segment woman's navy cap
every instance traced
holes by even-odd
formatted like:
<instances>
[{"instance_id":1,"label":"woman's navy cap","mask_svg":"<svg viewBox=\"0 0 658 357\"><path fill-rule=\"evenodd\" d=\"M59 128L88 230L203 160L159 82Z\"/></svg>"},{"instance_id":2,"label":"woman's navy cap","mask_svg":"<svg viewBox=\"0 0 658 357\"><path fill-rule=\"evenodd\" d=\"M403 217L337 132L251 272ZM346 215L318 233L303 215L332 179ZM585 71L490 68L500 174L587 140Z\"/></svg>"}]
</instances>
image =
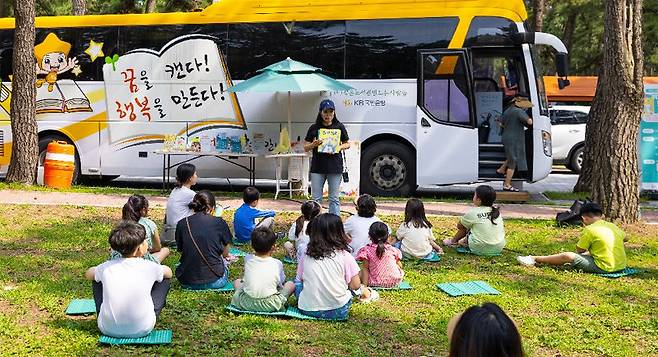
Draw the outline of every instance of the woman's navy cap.
<instances>
[{"instance_id":1,"label":"woman's navy cap","mask_svg":"<svg viewBox=\"0 0 658 357\"><path fill-rule=\"evenodd\" d=\"M319 110L322 111L328 109L330 109L335 110L335 106L334 102L328 99L324 99L320 104Z\"/></svg>"}]
</instances>

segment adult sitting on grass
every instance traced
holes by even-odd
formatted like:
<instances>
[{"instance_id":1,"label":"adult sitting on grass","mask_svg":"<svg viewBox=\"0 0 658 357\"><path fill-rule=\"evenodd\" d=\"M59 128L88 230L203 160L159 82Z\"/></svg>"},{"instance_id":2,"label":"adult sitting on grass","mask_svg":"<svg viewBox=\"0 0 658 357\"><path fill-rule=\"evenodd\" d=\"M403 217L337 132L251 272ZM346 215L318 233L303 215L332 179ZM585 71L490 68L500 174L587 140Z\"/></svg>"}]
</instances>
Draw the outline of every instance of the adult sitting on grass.
<instances>
[{"instance_id":1,"label":"adult sitting on grass","mask_svg":"<svg viewBox=\"0 0 658 357\"><path fill-rule=\"evenodd\" d=\"M585 227L576 246L577 253L568 252L547 256L521 256L516 258L523 266L533 266L537 264L558 265L568 264L587 273L601 274L620 271L626 268L627 260L624 247L625 233L614 224L604 220L601 207L595 202L584 204L580 212Z\"/></svg>"},{"instance_id":2,"label":"adult sitting on grass","mask_svg":"<svg viewBox=\"0 0 658 357\"><path fill-rule=\"evenodd\" d=\"M121 338L134 338L146 336L151 332L162 309L166 303L166 297L170 287L172 272L170 268L142 258L148 250L144 227L137 223L123 220L110 234L109 241L112 249L120 253L122 258L108 261L95 267L89 268L85 274L85 278L93 281L93 294L98 315L97 322L99 330L106 336Z\"/></svg>"},{"instance_id":3,"label":"adult sitting on grass","mask_svg":"<svg viewBox=\"0 0 658 357\"><path fill-rule=\"evenodd\" d=\"M449 357L481 357L488 356L523 357L524 355L520 334L514 323L504 312L500 307L493 303L485 303L481 306L475 305L454 317L448 322L447 332L450 343Z\"/></svg>"},{"instance_id":4,"label":"adult sitting on grass","mask_svg":"<svg viewBox=\"0 0 658 357\"><path fill-rule=\"evenodd\" d=\"M176 269L176 277L184 288L195 290L220 289L227 284L229 274L225 258L229 256L229 251L232 240L232 236L228 225L222 218L213 216L216 204L213 194L205 189L196 194L189 207L196 213L180 220L176 228L176 239L177 249L181 254L180 263Z\"/></svg>"},{"instance_id":5,"label":"adult sitting on grass","mask_svg":"<svg viewBox=\"0 0 658 357\"><path fill-rule=\"evenodd\" d=\"M190 188L197 183L198 175L197 177L196 168L193 164L185 163L178 166L176 173L176 186L169 195L166 206L165 225L161 239L163 244L173 244L175 237L175 230L180 220L195 213L189 208L189 204L197 193Z\"/></svg>"}]
</instances>

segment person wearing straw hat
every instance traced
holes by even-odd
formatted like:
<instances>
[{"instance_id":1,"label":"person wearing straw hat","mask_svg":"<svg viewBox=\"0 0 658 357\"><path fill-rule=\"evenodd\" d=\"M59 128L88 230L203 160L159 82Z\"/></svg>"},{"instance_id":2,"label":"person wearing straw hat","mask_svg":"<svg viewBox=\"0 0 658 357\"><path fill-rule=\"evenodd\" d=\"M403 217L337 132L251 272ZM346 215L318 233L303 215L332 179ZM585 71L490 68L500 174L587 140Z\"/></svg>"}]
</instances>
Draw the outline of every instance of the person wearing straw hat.
<instances>
[{"instance_id":1,"label":"person wearing straw hat","mask_svg":"<svg viewBox=\"0 0 658 357\"><path fill-rule=\"evenodd\" d=\"M505 176L503 187L503 191L509 191L518 192L518 189L512 187L511 183L515 170L527 171L527 166L525 150L525 131L524 126L532 126L532 120L525 111L532 107L532 103L525 97L521 95L515 95L517 96L505 98L503 103L506 108L503 113L500 125L502 129L502 142L504 146L506 160L496 172Z\"/></svg>"},{"instance_id":2,"label":"person wearing straw hat","mask_svg":"<svg viewBox=\"0 0 658 357\"><path fill-rule=\"evenodd\" d=\"M321 204L322 199L324 183L328 182L329 200L329 213L340 215L340 203L339 198L340 186L343 170L343 159L341 151L350 148L349 137L346 128L335 116L335 105L333 101L326 99L320 103L319 110L315 123L309 127L305 140L304 149L313 153L310 170L311 176L311 191L313 200Z\"/></svg>"}]
</instances>

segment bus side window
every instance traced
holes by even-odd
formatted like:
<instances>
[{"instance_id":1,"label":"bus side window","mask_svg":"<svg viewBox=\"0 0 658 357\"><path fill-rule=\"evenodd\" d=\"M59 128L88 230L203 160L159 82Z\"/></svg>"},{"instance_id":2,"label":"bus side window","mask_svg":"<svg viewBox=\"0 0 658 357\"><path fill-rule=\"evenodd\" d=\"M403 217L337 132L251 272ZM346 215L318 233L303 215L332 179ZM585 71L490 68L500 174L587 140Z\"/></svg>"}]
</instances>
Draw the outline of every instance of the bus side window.
<instances>
[{"instance_id":1,"label":"bus side window","mask_svg":"<svg viewBox=\"0 0 658 357\"><path fill-rule=\"evenodd\" d=\"M0 49L0 81L10 81L9 77L12 75L13 68L12 59L13 54L13 50L10 46L9 48L4 48Z\"/></svg>"},{"instance_id":2,"label":"bus side window","mask_svg":"<svg viewBox=\"0 0 658 357\"><path fill-rule=\"evenodd\" d=\"M346 78L367 79L415 78L417 73L414 60L417 55L417 50L431 48L435 49L448 47L459 21L458 17L445 17L441 18L407 19L358 20L347 21L346 26L347 35L346 40Z\"/></svg>"},{"instance_id":3,"label":"bus side window","mask_svg":"<svg viewBox=\"0 0 658 357\"><path fill-rule=\"evenodd\" d=\"M423 101L422 105L425 110L431 114L432 119L439 122L463 125L467 125L471 124L467 76L463 57L454 55L435 55L431 54L424 57L423 80ZM451 63L447 67L446 63Z\"/></svg>"}]
</instances>

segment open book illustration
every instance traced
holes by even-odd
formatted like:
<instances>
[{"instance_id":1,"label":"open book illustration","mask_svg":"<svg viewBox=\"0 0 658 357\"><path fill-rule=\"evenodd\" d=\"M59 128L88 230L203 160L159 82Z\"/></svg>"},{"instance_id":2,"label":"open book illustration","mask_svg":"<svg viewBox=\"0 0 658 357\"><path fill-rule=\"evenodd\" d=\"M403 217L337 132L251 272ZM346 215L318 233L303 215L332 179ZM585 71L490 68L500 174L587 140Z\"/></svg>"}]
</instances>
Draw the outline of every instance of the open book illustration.
<instances>
[{"instance_id":1,"label":"open book illustration","mask_svg":"<svg viewBox=\"0 0 658 357\"><path fill-rule=\"evenodd\" d=\"M90 102L77 83L72 80L58 80L54 85L54 90L48 92L48 86L42 86L37 89L36 114L49 113L82 112L91 112Z\"/></svg>"},{"instance_id":2,"label":"open book illustration","mask_svg":"<svg viewBox=\"0 0 658 357\"><path fill-rule=\"evenodd\" d=\"M318 135L318 139L322 141L322 144L318 148L318 153L325 153L334 154L339 152L340 141L341 133L340 129L323 129L319 129Z\"/></svg>"}]
</instances>

